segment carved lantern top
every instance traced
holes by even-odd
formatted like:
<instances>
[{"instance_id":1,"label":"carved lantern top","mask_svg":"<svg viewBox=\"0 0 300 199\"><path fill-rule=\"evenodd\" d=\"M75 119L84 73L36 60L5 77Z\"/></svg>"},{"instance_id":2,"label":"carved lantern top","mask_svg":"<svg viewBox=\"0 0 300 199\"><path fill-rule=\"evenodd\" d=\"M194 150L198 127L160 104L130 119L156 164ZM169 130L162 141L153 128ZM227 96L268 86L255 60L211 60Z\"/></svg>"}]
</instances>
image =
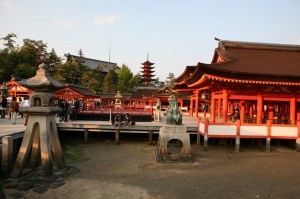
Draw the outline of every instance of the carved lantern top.
<instances>
[{"instance_id":1,"label":"carved lantern top","mask_svg":"<svg viewBox=\"0 0 300 199\"><path fill-rule=\"evenodd\" d=\"M64 85L57 81L51 78L50 73L49 75L48 67L45 63L39 65L39 69L36 71L36 75L34 77L24 80L20 81L19 83L22 85L35 91L51 91L60 88L62 88Z\"/></svg>"}]
</instances>

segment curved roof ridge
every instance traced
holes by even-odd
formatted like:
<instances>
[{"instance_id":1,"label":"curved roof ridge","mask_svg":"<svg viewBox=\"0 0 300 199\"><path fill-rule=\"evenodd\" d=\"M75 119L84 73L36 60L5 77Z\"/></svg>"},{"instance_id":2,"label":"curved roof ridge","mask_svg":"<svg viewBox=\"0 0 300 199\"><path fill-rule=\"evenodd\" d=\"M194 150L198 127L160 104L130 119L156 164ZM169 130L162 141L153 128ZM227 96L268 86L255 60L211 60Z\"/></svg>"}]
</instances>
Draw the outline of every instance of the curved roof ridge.
<instances>
[{"instance_id":1,"label":"curved roof ridge","mask_svg":"<svg viewBox=\"0 0 300 199\"><path fill-rule=\"evenodd\" d=\"M230 48L242 48L253 49L272 50L277 50L294 51L300 51L300 45L282 44L268 43L252 42L234 41L224 40L220 40L219 44L219 48L223 49Z\"/></svg>"}]
</instances>

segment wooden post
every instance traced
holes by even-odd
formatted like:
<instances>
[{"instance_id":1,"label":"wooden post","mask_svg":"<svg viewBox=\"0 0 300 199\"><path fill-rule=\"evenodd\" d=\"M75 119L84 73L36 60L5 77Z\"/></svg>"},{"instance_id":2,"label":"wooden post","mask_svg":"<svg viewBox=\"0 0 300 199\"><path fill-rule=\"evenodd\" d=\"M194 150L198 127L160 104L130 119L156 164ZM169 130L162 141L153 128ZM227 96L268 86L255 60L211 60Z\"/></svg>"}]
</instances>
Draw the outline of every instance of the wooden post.
<instances>
[{"instance_id":1,"label":"wooden post","mask_svg":"<svg viewBox=\"0 0 300 199\"><path fill-rule=\"evenodd\" d=\"M197 133L197 139L196 143L197 145L201 145L200 135L201 134Z\"/></svg>"},{"instance_id":2,"label":"wooden post","mask_svg":"<svg viewBox=\"0 0 300 199\"><path fill-rule=\"evenodd\" d=\"M118 128L115 133L115 144L118 145L120 144L120 136L119 133L120 135L120 131Z\"/></svg>"},{"instance_id":3,"label":"wooden post","mask_svg":"<svg viewBox=\"0 0 300 199\"><path fill-rule=\"evenodd\" d=\"M84 129L84 143L87 144L88 142L88 129Z\"/></svg>"},{"instance_id":4,"label":"wooden post","mask_svg":"<svg viewBox=\"0 0 300 199\"><path fill-rule=\"evenodd\" d=\"M198 117L199 113L199 90L196 90L196 94L195 105L195 113L197 119L199 116Z\"/></svg>"},{"instance_id":5,"label":"wooden post","mask_svg":"<svg viewBox=\"0 0 300 199\"><path fill-rule=\"evenodd\" d=\"M222 118L221 117L221 98L218 98L218 109L217 113L218 115L218 119Z\"/></svg>"},{"instance_id":6,"label":"wooden post","mask_svg":"<svg viewBox=\"0 0 300 199\"><path fill-rule=\"evenodd\" d=\"M268 152L272 151L271 150L271 128L273 120L267 120L267 134L266 143L266 147L265 151Z\"/></svg>"},{"instance_id":7,"label":"wooden post","mask_svg":"<svg viewBox=\"0 0 300 199\"><path fill-rule=\"evenodd\" d=\"M11 136L6 136L2 137L2 177L3 177L11 172L13 165L13 137Z\"/></svg>"},{"instance_id":8,"label":"wooden post","mask_svg":"<svg viewBox=\"0 0 300 199\"><path fill-rule=\"evenodd\" d=\"M223 89L223 117L222 119L223 123L227 123L228 107L228 91L225 89Z\"/></svg>"},{"instance_id":9,"label":"wooden post","mask_svg":"<svg viewBox=\"0 0 300 199\"><path fill-rule=\"evenodd\" d=\"M204 145L204 150L207 151L208 149L208 124L209 126L208 120L209 119L205 118L204 125L205 125L204 130L204 142L203 147Z\"/></svg>"},{"instance_id":10,"label":"wooden post","mask_svg":"<svg viewBox=\"0 0 300 199\"><path fill-rule=\"evenodd\" d=\"M212 91L211 96L211 110L210 119L212 120L209 120L213 123L215 123L215 95Z\"/></svg>"},{"instance_id":11,"label":"wooden post","mask_svg":"<svg viewBox=\"0 0 300 199\"><path fill-rule=\"evenodd\" d=\"M256 116L257 120L257 124L261 124L262 123L262 119L263 105L263 98L261 94L259 96L258 94L257 101L257 114Z\"/></svg>"},{"instance_id":12,"label":"wooden post","mask_svg":"<svg viewBox=\"0 0 300 199\"><path fill-rule=\"evenodd\" d=\"M153 132L151 129L149 132L149 145L153 145Z\"/></svg>"},{"instance_id":13,"label":"wooden post","mask_svg":"<svg viewBox=\"0 0 300 199\"><path fill-rule=\"evenodd\" d=\"M197 130L197 138L196 143L197 145L201 145L200 137L199 128L201 120L201 117L199 117L197 123L198 121Z\"/></svg>"},{"instance_id":14,"label":"wooden post","mask_svg":"<svg viewBox=\"0 0 300 199\"><path fill-rule=\"evenodd\" d=\"M191 96L190 103L190 111L189 116L192 116L193 118L193 105L194 107L193 102L193 96Z\"/></svg>"},{"instance_id":15,"label":"wooden post","mask_svg":"<svg viewBox=\"0 0 300 199\"><path fill-rule=\"evenodd\" d=\"M240 113L240 121L242 125L244 123L245 115L245 103L243 100L240 104L240 110L241 108Z\"/></svg>"},{"instance_id":16,"label":"wooden post","mask_svg":"<svg viewBox=\"0 0 300 199\"><path fill-rule=\"evenodd\" d=\"M296 151L299 152L300 152L300 121L297 121L297 127L298 135L296 141Z\"/></svg>"},{"instance_id":17,"label":"wooden post","mask_svg":"<svg viewBox=\"0 0 300 199\"><path fill-rule=\"evenodd\" d=\"M291 125L295 125L296 121L295 119L296 113L296 98L294 97L292 97L290 101L290 117Z\"/></svg>"},{"instance_id":18,"label":"wooden post","mask_svg":"<svg viewBox=\"0 0 300 199\"><path fill-rule=\"evenodd\" d=\"M235 152L239 152L240 146L240 130L241 122L242 121L238 120L236 122L236 132L235 147Z\"/></svg>"}]
</instances>

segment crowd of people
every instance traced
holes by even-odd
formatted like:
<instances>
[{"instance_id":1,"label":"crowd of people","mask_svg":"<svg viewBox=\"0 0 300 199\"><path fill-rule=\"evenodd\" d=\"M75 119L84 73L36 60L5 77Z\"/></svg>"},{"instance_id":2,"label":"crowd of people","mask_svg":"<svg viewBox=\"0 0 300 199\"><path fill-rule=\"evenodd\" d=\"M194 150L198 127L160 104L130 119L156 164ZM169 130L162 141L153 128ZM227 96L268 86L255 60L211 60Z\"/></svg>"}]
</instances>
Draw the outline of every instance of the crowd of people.
<instances>
[{"instance_id":1,"label":"crowd of people","mask_svg":"<svg viewBox=\"0 0 300 199\"><path fill-rule=\"evenodd\" d=\"M24 119L24 126L26 126L28 121L28 115L25 113L20 112L19 109L23 107L30 107L30 103L29 96L26 96L22 99L20 96L18 99L15 97L10 98L12 99L7 99L6 97L2 96L0 99L0 118L5 118L6 114L8 117L8 119L10 119L12 124L16 124L16 120L17 116L19 116ZM57 113L57 117L59 117L60 122L67 122L70 120L74 121L78 120L78 112L80 108L84 108L87 104L85 102L80 100L81 99L75 99L70 101L63 99L57 99L56 104L63 110L59 113ZM118 112L113 119L113 125L117 126L124 125L134 125L135 123L132 119L129 113L125 114L123 118Z\"/></svg>"},{"instance_id":2,"label":"crowd of people","mask_svg":"<svg viewBox=\"0 0 300 199\"><path fill-rule=\"evenodd\" d=\"M5 118L6 115L8 115L8 119L10 119L12 124L16 124L16 119L19 114L21 118L24 118L24 126L26 126L28 121L28 115L25 113L20 112L19 109L22 107L29 107L30 105L29 97L27 96L26 95L23 99L20 97L17 99L16 97L12 97L9 101L6 97L2 96L0 99L0 118Z\"/></svg>"}]
</instances>

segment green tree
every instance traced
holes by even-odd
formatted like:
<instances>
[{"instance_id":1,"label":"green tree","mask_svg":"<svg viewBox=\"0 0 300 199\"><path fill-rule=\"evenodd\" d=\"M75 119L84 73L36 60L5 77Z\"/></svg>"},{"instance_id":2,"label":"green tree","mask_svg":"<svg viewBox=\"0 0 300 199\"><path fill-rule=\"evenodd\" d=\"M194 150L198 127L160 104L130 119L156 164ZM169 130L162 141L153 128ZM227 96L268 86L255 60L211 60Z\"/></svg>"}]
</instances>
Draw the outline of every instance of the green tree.
<instances>
[{"instance_id":1,"label":"green tree","mask_svg":"<svg viewBox=\"0 0 300 199\"><path fill-rule=\"evenodd\" d=\"M170 88L174 87L175 79L174 73L169 73L169 74L165 83L166 83L166 87L167 86Z\"/></svg>"},{"instance_id":2,"label":"green tree","mask_svg":"<svg viewBox=\"0 0 300 199\"><path fill-rule=\"evenodd\" d=\"M23 42L24 43L20 50L21 54L21 55L23 58L24 59L23 62L31 65L36 67L40 64L45 62L47 58L47 44L46 44L41 40L35 41L37 40L33 40L26 38L28 39L24 39Z\"/></svg>"},{"instance_id":3,"label":"green tree","mask_svg":"<svg viewBox=\"0 0 300 199\"><path fill-rule=\"evenodd\" d=\"M63 75L62 74L63 66L62 62L62 58L58 56L53 48L52 48L47 58L45 63L48 64L50 73L53 78L59 81L64 81Z\"/></svg>"},{"instance_id":4,"label":"green tree","mask_svg":"<svg viewBox=\"0 0 300 199\"><path fill-rule=\"evenodd\" d=\"M14 51L15 49L15 43L16 43L14 39L15 38L17 38L17 36L15 33L11 33L6 36L0 39L5 41L5 43L3 45L7 47L3 50L11 51Z\"/></svg>"},{"instance_id":5,"label":"green tree","mask_svg":"<svg viewBox=\"0 0 300 199\"><path fill-rule=\"evenodd\" d=\"M119 71L118 76L118 83L117 87L118 91L123 92L131 92L132 90L130 83L131 78L132 80L133 74L129 68L124 64L123 64Z\"/></svg>"},{"instance_id":6,"label":"green tree","mask_svg":"<svg viewBox=\"0 0 300 199\"><path fill-rule=\"evenodd\" d=\"M102 87L102 91L105 93L112 93L117 92L118 76L116 72L114 71L116 70L111 70L105 75Z\"/></svg>"},{"instance_id":7,"label":"green tree","mask_svg":"<svg viewBox=\"0 0 300 199\"><path fill-rule=\"evenodd\" d=\"M100 90L100 80L99 82L100 77L100 73L94 70L88 70L82 75L81 80L82 86L83 86L89 90L95 92L99 92Z\"/></svg>"},{"instance_id":8,"label":"green tree","mask_svg":"<svg viewBox=\"0 0 300 199\"><path fill-rule=\"evenodd\" d=\"M28 64L25 63L17 65L16 69L14 71L14 75L16 78L25 79L29 78L35 75L37 68L34 67Z\"/></svg>"},{"instance_id":9,"label":"green tree","mask_svg":"<svg viewBox=\"0 0 300 199\"><path fill-rule=\"evenodd\" d=\"M132 93L134 91L135 87L136 87L141 84L141 80L142 80L140 73L138 73L132 77L129 82L130 88L132 89Z\"/></svg>"}]
</instances>

